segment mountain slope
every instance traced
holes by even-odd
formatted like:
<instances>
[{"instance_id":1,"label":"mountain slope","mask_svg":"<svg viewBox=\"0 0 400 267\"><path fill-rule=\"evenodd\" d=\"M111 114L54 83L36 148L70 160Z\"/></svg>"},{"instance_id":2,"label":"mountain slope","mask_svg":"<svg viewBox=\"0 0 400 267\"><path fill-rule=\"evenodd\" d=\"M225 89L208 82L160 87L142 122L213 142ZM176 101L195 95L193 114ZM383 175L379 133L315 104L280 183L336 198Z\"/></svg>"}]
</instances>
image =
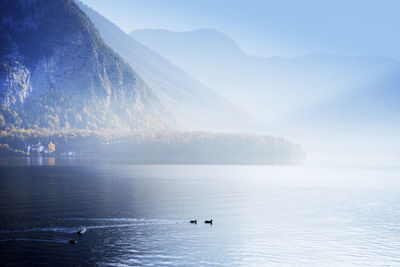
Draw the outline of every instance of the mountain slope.
<instances>
[{"instance_id":1,"label":"mountain slope","mask_svg":"<svg viewBox=\"0 0 400 267\"><path fill-rule=\"evenodd\" d=\"M241 50L234 41L222 33L211 29L202 29L188 32L174 32L163 30L136 30L129 35L153 49L182 67L195 77L228 98L233 102L257 115L271 125L285 121L291 122L295 116L297 121L308 117L299 118L298 114L305 114L323 109L327 103L337 103L343 98L361 94L363 90L373 90L371 86L376 85L375 89L384 95L390 95L379 84L384 84L387 79L397 74L400 69L400 63L393 59L375 56L350 57L324 54L314 54L293 58L284 58L278 57L264 58L248 55Z\"/></svg>"},{"instance_id":2,"label":"mountain slope","mask_svg":"<svg viewBox=\"0 0 400 267\"><path fill-rule=\"evenodd\" d=\"M0 51L0 99L3 116L8 126L31 128L65 129L72 128L84 129L119 128L148 129L168 127L169 123L164 118L167 114L165 109L130 65L104 43L95 27L83 12L71 0L35 1L17 0L17 1L0 1L0 35L2 47Z\"/></svg>"},{"instance_id":3,"label":"mountain slope","mask_svg":"<svg viewBox=\"0 0 400 267\"><path fill-rule=\"evenodd\" d=\"M219 95L203 85L179 68L155 52L142 45L126 34L115 25L99 14L85 5L77 1L78 5L89 17L100 31L101 35L108 44L125 58L135 69L155 93L162 103L167 109L172 111L183 120L201 129L230 131L243 130L249 131L259 127L260 122L250 115L242 111Z\"/></svg>"}]
</instances>

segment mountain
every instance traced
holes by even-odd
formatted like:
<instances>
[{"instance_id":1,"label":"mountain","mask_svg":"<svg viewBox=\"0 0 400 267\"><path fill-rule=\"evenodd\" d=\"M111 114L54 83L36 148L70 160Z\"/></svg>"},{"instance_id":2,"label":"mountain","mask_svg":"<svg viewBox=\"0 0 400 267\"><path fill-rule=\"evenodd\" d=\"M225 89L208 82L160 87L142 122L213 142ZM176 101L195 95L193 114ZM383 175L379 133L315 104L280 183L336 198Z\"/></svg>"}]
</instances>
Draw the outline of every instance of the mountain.
<instances>
[{"instance_id":1,"label":"mountain","mask_svg":"<svg viewBox=\"0 0 400 267\"><path fill-rule=\"evenodd\" d=\"M2 127L62 129L95 129L112 128L141 129L159 129L171 127L174 120L141 78L125 60L111 49L102 39L94 25L72 0L39 0L35 1L17 0L16 1L0 1L0 41L2 45L0 52L0 87L1 121Z\"/></svg>"},{"instance_id":2,"label":"mountain","mask_svg":"<svg viewBox=\"0 0 400 267\"><path fill-rule=\"evenodd\" d=\"M193 79L174 65L132 39L98 15L100 32L73 0L16 0L0 2L0 39L2 47L0 53L0 157L41 156L62 156L69 155L90 156L165 157L170 159L174 157L192 158L203 157L234 157L236 161L241 161L243 156L255 159L277 157L286 160L297 159L304 156L300 146L282 138L238 133L215 133L200 131L179 131L185 128L208 127L214 122L214 128L225 129L234 126L242 127L254 119ZM157 95L172 108L172 113L158 100ZM102 34L119 52L114 51L103 39Z\"/></svg>"},{"instance_id":3,"label":"mountain","mask_svg":"<svg viewBox=\"0 0 400 267\"><path fill-rule=\"evenodd\" d=\"M169 110L174 113L176 117L190 125L194 125L198 129L225 131L247 131L260 129L261 122L251 115L243 111L209 88L205 86L178 67L162 56L133 39L114 24L95 11L78 1L78 5L88 16L98 29L101 35L109 45L129 62L159 98L161 103Z\"/></svg>"},{"instance_id":4,"label":"mountain","mask_svg":"<svg viewBox=\"0 0 400 267\"><path fill-rule=\"evenodd\" d=\"M203 29L185 32L173 32L165 30L146 30L135 30L129 35L174 62L196 78L213 88L242 108L248 110L270 125L275 125L307 122L314 123L310 119L309 114L320 114L319 119L324 120L322 114L330 112L332 108L339 108L342 101L356 100L358 104L347 108L346 116L353 117L358 121L362 109L366 110L374 99L373 94L381 99L395 97L399 100L399 95L395 89L387 87L387 83L395 78L400 71L400 62L394 59L376 56L366 56L350 57L338 55L322 54L312 54L299 57L288 58L278 57L265 58L249 55L242 51L234 41L222 33L212 29ZM336 120L345 114L338 111ZM372 97L367 100L368 95Z\"/></svg>"}]
</instances>

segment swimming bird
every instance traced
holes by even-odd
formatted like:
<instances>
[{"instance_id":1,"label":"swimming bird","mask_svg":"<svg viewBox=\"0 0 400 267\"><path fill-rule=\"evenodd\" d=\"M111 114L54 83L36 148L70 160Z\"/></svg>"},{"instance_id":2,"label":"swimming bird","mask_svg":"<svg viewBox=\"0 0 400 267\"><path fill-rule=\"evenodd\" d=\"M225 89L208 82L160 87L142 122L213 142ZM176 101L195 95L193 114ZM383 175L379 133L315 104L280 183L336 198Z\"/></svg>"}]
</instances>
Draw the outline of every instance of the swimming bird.
<instances>
[{"instance_id":1,"label":"swimming bird","mask_svg":"<svg viewBox=\"0 0 400 267\"><path fill-rule=\"evenodd\" d=\"M197 220L191 220L190 223L193 224L197 224Z\"/></svg>"},{"instance_id":2,"label":"swimming bird","mask_svg":"<svg viewBox=\"0 0 400 267\"><path fill-rule=\"evenodd\" d=\"M76 240L70 239L69 242L70 243L75 245L77 242Z\"/></svg>"},{"instance_id":3,"label":"swimming bird","mask_svg":"<svg viewBox=\"0 0 400 267\"><path fill-rule=\"evenodd\" d=\"M82 236L86 231L87 230L85 227L83 228L76 233L79 235L79 237L83 237Z\"/></svg>"},{"instance_id":4,"label":"swimming bird","mask_svg":"<svg viewBox=\"0 0 400 267\"><path fill-rule=\"evenodd\" d=\"M210 220L205 220L206 225L207 224L211 224L212 225L213 220L212 219Z\"/></svg>"}]
</instances>

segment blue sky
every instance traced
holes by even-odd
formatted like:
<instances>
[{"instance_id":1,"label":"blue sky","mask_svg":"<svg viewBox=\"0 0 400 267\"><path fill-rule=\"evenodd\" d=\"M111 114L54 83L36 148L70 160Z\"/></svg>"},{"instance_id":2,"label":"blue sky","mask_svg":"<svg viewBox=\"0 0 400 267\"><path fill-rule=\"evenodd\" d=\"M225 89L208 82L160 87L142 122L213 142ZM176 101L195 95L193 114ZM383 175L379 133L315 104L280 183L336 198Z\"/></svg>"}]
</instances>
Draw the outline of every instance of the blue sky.
<instances>
[{"instance_id":1,"label":"blue sky","mask_svg":"<svg viewBox=\"0 0 400 267\"><path fill-rule=\"evenodd\" d=\"M86 4L99 12L127 32L137 29L150 28L159 28L177 31L183 31L201 28L213 28L225 33L234 39L242 49L251 54L263 56L298 56L310 53L330 53L348 55L376 55L400 58L400 15L400 1L394 0L290 0L269 1L264 0L114 0L82 0Z\"/></svg>"}]
</instances>

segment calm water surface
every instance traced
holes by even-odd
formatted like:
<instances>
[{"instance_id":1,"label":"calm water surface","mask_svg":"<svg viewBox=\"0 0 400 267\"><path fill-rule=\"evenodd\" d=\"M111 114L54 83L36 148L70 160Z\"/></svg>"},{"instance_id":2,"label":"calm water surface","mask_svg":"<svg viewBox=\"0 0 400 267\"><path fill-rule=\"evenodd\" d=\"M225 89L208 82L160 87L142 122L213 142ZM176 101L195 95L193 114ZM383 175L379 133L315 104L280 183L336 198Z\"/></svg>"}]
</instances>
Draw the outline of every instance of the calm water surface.
<instances>
[{"instance_id":1,"label":"calm water surface","mask_svg":"<svg viewBox=\"0 0 400 267\"><path fill-rule=\"evenodd\" d=\"M5 165L0 167L0 265L100 265L159 266L168 265L203 266L255 266L288 264L309 265L400 265L400 168L396 166L360 166L318 165L305 163L301 165L240 166L230 165L153 165L123 164L95 162L95 164L42 166ZM81 229L86 229L85 234L81 238L75 233ZM202 223L206 219L213 219L213 226ZM187 222L196 218L199 222L196 226ZM76 245L68 244L69 239L79 240Z\"/></svg>"}]
</instances>

